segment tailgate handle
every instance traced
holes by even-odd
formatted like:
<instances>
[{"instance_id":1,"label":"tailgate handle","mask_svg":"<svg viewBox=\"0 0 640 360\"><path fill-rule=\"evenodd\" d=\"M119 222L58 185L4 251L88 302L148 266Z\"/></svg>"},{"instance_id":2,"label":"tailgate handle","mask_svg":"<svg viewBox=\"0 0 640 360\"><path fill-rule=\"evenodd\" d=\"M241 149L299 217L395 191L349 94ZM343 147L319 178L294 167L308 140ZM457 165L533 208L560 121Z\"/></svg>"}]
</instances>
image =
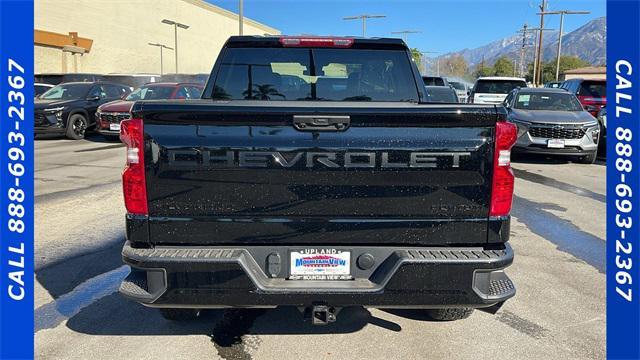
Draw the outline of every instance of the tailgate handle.
<instances>
[{"instance_id":1,"label":"tailgate handle","mask_svg":"<svg viewBox=\"0 0 640 360\"><path fill-rule=\"evenodd\" d=\"M324 115L293 115L293 125L297 130L304 131L344 131L350 126L350 116Z\"/></svg>"}]
</instances>

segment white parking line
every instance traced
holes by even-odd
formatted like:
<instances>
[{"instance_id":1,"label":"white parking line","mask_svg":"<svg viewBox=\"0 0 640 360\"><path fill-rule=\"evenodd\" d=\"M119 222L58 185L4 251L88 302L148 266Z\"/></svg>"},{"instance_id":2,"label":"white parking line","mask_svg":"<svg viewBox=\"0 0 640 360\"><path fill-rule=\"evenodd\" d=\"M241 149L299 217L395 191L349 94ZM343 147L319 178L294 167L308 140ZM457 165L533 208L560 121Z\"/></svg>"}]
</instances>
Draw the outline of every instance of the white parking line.
<instances>
[{"instance_id":1,"label":"white parking line","mask_svg":"<svg viewBox=\"0 0 640 360\"><path fill-rule=\"evenodd\" d=\"M76 287L71 291L44 305L36 309L34 315L34 333L44 329L54 328L62 322L76 315L84 308L98 300L117 291L122 280L129 274L130 270L129 266L124 265L120 267L87 280Z\"/></svg>"}]
</instances>

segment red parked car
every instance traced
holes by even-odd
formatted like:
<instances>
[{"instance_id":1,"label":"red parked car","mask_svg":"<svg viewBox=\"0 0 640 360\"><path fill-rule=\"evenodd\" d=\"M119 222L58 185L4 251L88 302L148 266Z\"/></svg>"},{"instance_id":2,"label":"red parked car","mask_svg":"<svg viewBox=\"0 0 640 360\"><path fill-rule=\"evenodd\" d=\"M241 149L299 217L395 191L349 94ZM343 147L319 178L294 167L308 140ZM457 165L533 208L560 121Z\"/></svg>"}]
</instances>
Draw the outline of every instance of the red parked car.
<instances>
[{"instance_id":1,"label":"red parked car","mask_svg":"<svg viewBox=\"0 0 640 360\"><path fill-rule=\"evenodd\" d=\"M119 136L120 126L120 121L131 118L130 111L134 101L141 100L192 99L200 99L204 85L196 83L174 83L164 82L162 83L152 83L146 84L136 89L122 99L103 104L97 109L96 116L96 121L98 125L98 132L107 137L115 137Z\"/></svg>"},{"instance_id":2,"label":"red parked car","mask_svg":"<svg viewBox=\"0 0 640 360\"><path fill-rule=\"evenodd\" d=\"M570 79L563 82L560 87L576 95L585 110L595 117L597 117L598 113L603 106L606 106L606 80L578 79Z\"/></svg>"}]
</instances>

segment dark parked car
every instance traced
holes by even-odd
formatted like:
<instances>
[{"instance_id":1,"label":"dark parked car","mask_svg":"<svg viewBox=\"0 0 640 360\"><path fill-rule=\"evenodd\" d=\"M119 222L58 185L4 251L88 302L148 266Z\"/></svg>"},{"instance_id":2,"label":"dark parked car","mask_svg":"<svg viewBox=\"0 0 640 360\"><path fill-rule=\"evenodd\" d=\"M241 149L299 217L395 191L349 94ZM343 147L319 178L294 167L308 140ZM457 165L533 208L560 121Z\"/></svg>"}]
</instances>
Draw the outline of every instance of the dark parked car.
<instances>
[{"instance_id":1,"label":"dark parked car","mask_svg":"<svg viewBox=\"0 0 640 360\"><path fill-rule=\"evenodd\" d=\"M601 107L605 106L607 102L606 97L606 80L575 79L571 79L563 82L560 87L576 95L578 99L585 109L595 117L596 117Z\"/></svg>"},{"instance_id":2,"label":"dark parked car","mask_svg":"<svg viewBox=\"0 0 640 360\"><path fill-rule=\"evenodd\" d=\"M425 90L426 94L425 102L434 103L458 103L459 101L458 97L455 90L451 87L439 86L425 86Z\"/></svg>"},{"instance_id":3,"label":"dark parked car","mask_svg":"<svg viewBox=\"0 0 640 360\"><path fill-rule=\"evenodd\" d=\"M101 104L118 99L130 92L130 87L121 84L102 82L76 82L72 83L66 83L55 86L35 100L34 108L35 126L35 134L41 134L50 133L63 134L72 139L80 139L84 138L86 130L95 125L95 111Z\"/></svg>"},{"instance_id":4,"label":"dark parked car","mask_svg":"<svg viewBox=\"0 0 640 360\"><path fill-rule=\"evenodd\" d=\"M446 78L437 76L422 76L423 81L425 86L444 86L448 87L450 85L449 84Z\"/></svg>"},{"instance_id":5,"label":"dark parked car","mask_svg":"<svg viewBox=\"0 0 640 360\"><path fill-rule=\"evenodd\" d=\"M136 89L125 97L121 99L106 103L98 107L96 114L96 120L98 124L98 132L107 137L119 135L120 125L121 120L130 119L130 109L134 102L138 100L152 100L183 99L188 100L200 98L203 90L203 85L198 83L150 83Z\"/></svg>"},{"instance_id":6,"label":"dark parked car","mask_svg":"<svg viewBox=\"0 0 640 360\"><path fill-rule=\"evenodd\" d=\"M43 74L37 74L34 76L35 82L56 85L63 83L72 82L96 82L102 80L102 75L93 73L45 73Z\"/></svg>"},{"instance_id":7,"label":"dark parked car","mask_svg":"<svg viewBox=\"0 0 640 360\"><path fill-rule=\"evenodd\" d=\"M576 96L562 89L540 88L519 88L511 91L503 103L508 112L508 120L518 125L518 139L514 147L514 151L542 154L578 156L583 163L594 163L597 153L600 128L596 119L583 109Z\"/></svg>"},{"instance_id":8,"label":"dark parked car","mask_svg":"<svg viewBox=\"0 0 640 360\"><path fill-rule=\"evenodd\" d=\"M34 86L34 97L36 98L38 97L50 89L54 87L54 85L42 83L35 83Z\"/></svg>"}]
</instances>

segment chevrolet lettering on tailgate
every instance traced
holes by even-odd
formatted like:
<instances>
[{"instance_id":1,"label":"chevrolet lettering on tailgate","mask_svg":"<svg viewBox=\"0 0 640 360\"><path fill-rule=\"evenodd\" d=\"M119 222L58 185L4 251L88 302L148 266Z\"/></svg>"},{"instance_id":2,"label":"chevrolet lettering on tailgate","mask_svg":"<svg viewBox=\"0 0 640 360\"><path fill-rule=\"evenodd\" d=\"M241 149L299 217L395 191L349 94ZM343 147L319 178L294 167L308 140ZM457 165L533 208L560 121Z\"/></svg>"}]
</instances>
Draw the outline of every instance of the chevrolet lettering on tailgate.
<instances>
[{"instance_id":1,"label":"chevrolet lettering on tailgate","mask_svg":"<svg viewBox=\"0 0 640 360\"><path fill-rule=\"evenodd\" d=\"M425 168L446 167L459 168L461 159L471 156L471 152L411 152L397 156L394 160L388 152L346 152L341 154L334 152L293 152L261 151L227 151L205 150L191 150L168 150L169 164L173 166L238 167L264 167L277 166L289 168L299 165L309 168L317 166L322 166L330 168L373 168L377 167L384 168Z\"/></svg>"}]
</instances>

